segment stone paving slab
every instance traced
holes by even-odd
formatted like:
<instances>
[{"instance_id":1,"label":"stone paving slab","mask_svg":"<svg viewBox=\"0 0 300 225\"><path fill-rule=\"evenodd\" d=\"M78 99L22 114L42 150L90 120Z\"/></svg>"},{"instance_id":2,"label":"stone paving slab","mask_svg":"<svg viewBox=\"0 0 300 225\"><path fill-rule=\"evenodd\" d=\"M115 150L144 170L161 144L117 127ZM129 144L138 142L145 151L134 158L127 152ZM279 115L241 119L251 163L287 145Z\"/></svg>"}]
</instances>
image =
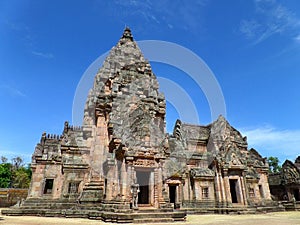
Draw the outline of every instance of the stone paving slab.
<instances>
[{"instance_id":1,"label":"stone paving slab","mask_svg":"<svg viewBox=\"0 0 300 225\"><path fill-rule=\"evenodd\" d=\"M220 224L227 225L251 225L255 224L272 225L293 225L300 224L300 214L299 210L294 212L281 212L262 214L240 215L187 215L187 222L177 222L171 224L182 225L205 225L209 224L212 225ZM40 224L47 225L61 224L68 225L91 225L96 224L100 225L109 224L98 220L92 220L77 218L50 218L44 217L22 216L0 216L0 225L42 225ZM171 223L158 223L162 225L170 224Z\"/></svg>"}]
</instances>

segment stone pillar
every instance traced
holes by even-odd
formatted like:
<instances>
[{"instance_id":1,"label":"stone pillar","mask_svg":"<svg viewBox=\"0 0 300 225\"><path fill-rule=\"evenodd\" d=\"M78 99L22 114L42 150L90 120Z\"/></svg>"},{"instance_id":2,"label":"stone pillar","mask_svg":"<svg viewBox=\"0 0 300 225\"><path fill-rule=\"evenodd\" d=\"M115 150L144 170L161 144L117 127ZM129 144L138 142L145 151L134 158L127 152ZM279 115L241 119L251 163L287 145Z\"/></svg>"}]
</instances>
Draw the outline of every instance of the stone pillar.
<instances>
[{"instance_id":1,"label":"stone pillar","mask_svg":"<svg viewBox=\"0 0 300 225\"><path fill-rule=\"evenodd\" d=\"M162 197L159 194L159 190L162 190L162 183L160 181L159 177L160 173L159 168L155 168L154 171L154 206L155 208L159 208L160 204L158 204L162 201Z\"/></svg>"},{"instance_id":2,"label":"stone pillar","mask_svg":"<svg viewBox=\"0 0 300 225\"><path fill-rule=\"evenodd\" d=\"M225 189L223 177L220 171L219 172L220 186L221 201L223 204L226 202L226 198Z\"/></svg>"},{"instance_id":3,"label":"stone pillar","mask_svg":"<svg viewBox=\"0 0 300 225\"><path fill-rule=\"evenodd\" d=\"M115 167L112 160L111 159L108 166L109 168L108 167L107 180L107 186L108 186L106 194L107 195L106 198L108 200L112 200L114 196L115 186L116 185L115 182Z\"/></svg>"},{"instance_id":4,"label":"stone pillar","mask_svg":"<svg viewBox=\"0 0 300 225\"><path fill-rule=\"evenodd\" d=\"M177 202L178 204L179 198L179 186L177 185L175 185L175 189L176 187L175 192L175 201L174 205L176 206ZM169 195L170 197L170 194Z\"/></svg>"},{"instance_id":5,"label":"stone pillar","mask_svg":"<svg viewBox=\"0 0 300 225\"><path fill-rule=\"evenodd\" d=\"M228 170L224 171L224 183L225 193L226 199L226 203L227 207L229 204L230 206L232 202L231 197L230 188L230 184L228 175L227 171Z\"/></svg>"},{"instance_id":6,"label":"stone pillar","mask_svg":"<svg viewBox=\"0 0 300 225\"><path fill-rule=\"evenodd\" d=\"M155 197L154 199L155 193L154 195L155 189L154 190L155 186L154 177L154 172L152 171L150 172L149 183L149 188L150 196L149 200L151 201L149 201L152 206L156 205L154 204L155 202Z\"/></svg>"},{"instance_id":7,"label":"stone pillar","mask_svg":"<svg viewBox=\"0 0 300 225\"><path fill-rule=\"evenodd\" d=\"M239 177L237 181L238 183L238 193L236 193L240 196L238 198L240 199L240 203L244 205L244 199L243 192L243 188L241 180L241 177Z\"/></svg>"},{"instance_id":8,"label":"stone pillar","mask_svg":"<svg viewBox=\"0 0 300 225\"><path fill-rule=\"evenodd\" d=\"M132 202L132 199L131 186L133 183L132 175L133 173L133 168L131 164L131 163L127 165L126 181L126 198L128 202Z\"/></svg>"},{"instance_id":9,"label":"stone pillar","mask_svg":"<svg viewBox=\"0 0 300 225\"><path fill-rule=\"evenodd\" d=\"M218 171L216 171L216 175L214 180L215 180L216 187L215 190L217 199L216 199L218 203L218 205L221 201L221 189L220 184L221 186L220 182L221 183Z\"/></svg>"},{"instance_id":10,"label":"stone pillar","mask_svg":"<svg viewBox=\"0 0 300 225\"><path fill-rule=\"evenodd\" d=\"M182 183L181 183L177 186L178 192L178 199L177 200L178 204L181 204L182 202Z\"/></svg>"},{"instance_id":11,"label":"stone pillar","mask_svg":"<svg viewBox=\"0 0 300 225\"><path fill-rule=\"evenodd\" d=\"M122 196L122 200L124 200L125 201L127 197L127 188L128 184L127 179L128 181L127 176L125 161L124 159L122 163L121 174L121 186Z\"/></svg>"},{"instance_id":12,"label":"stone pillar","mask_svg":"<svg viewBox=\"0 0 300 225\"><path fill-rule=\"evenodd\" d=\"M183 186L183 200L186 201L190 201L189 190L190 185L189 176L186 176L185 178L185 182L184 180L185 184Z\"/></svg>"},{"instance_id":13,"label":"stone pillar","mask_svg":"<svg viewBox=\"0 0 300 225\"><path fill-rule=\"evenodd\" d=\"M184 190L184 186L182 182L180 185L180 189L181 199L180 198L181 205L184 201L185 199ZM185 182L185 180L181 181L184 182Z\"/></svg>"},{"instance_id":14,"label":"stone pillar","mask_svg":"<svg viewBox=\"0 0 300 225\"><path fill-rule=\"evenodd\" d=\"M239 178L241 179L242 190L244 201L244 205L247 206L248 204L246 190L246 186L244 177L243 176Z\"/></svg>"}]
</instances>

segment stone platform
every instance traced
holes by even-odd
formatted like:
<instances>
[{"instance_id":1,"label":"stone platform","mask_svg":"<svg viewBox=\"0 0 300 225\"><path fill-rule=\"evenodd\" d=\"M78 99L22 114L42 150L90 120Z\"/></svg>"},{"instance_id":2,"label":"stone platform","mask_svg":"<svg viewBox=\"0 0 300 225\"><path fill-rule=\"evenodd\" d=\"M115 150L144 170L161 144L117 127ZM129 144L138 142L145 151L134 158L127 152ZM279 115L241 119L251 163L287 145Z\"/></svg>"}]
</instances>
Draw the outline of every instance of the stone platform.
<instances>
[{"instance_id":1,"label":"stone platform","mask_svg":"<svg viewBox=\"0 0 300 225\"><path fill-rule=\"evenodd\" d=\"M141 207L137 210L124 207L119 207L119 209L106 207L101 206L101 202L98 207L93 204L81 204L51 200L31 199L26 199L25 204L18 207L13 207L2 211L2 215L13 216L21 216L25 215L32 216L57 217L76 218L84 218L114 223L161 223L181 221L186 221L186 214L255 214L272 212L290 210L286 205L278 205L243 207L242 206L226 207L219 208L215 207L191 208L186 208L178 210L174 210L169 208L165 209L157 209L150 207Z\"/></svg>"},{"instance_id":2,"label":"stone platform","mask_svg":"<svg viewBox=\"0 0 300 225\"><path fill-rule=\"evenodd\" d=\"M85 218L97 220L101 220L105 222L122 223L148 223L167 222L186 221L186 211L167 209L157 209L150 207L142 207L137 210L127 209L112 211L106 210L105 212L101 206L98 207L94 205L83 205L75 203L64 202L52 200L44 201L39 200L41 199L29 199L31 200L26 200L25 204L18 207L13 207L9 209L2 210L2 215L13 216L22 216L26 215L31 216L59 217L74 218Z\"/></svg>"}]
</instances>

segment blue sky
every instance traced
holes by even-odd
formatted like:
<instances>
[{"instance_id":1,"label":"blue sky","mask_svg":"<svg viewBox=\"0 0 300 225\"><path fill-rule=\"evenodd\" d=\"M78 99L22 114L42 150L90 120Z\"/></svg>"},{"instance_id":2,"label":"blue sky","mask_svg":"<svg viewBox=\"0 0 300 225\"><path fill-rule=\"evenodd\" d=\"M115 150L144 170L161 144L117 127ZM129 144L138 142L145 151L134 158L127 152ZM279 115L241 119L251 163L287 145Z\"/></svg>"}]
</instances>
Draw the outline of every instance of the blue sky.
<instances>
[{"instance_id":1,"label":"blue sky","mask_svg":"<svg viewBox=\"0 0 300 225\"><path fill-rule=\"evenodd\" d=\"M42 132L61 134L64 121L72 121L72 104L77 85L88 66L98 57L113 47L119 39L126 24L130 27L136 40L161 40L176 43L189 49L202 58L213 72L221 87L226 102L227 118L230 123L248 137L249 147L254 147L264 156L278 156L282 162L287 158L293 161L300 152L300 22L300 3L296 0L282 1L264 0L235 0L223 1L219 0L181 1L160 0L156 1L103 1L99 0L83 1L1 0L0 5L0 123L0 154L10 158L17 155L22 155L28 163ZM198 110L201 124L207 124L211 122L209 106L203 93L181 70L157 63L152 63L153 70L156 75L170 79L182 86L192 98ZM169 132L177 116L175 109L168 103L167 127Z\"/></svg>"}]
</instances>

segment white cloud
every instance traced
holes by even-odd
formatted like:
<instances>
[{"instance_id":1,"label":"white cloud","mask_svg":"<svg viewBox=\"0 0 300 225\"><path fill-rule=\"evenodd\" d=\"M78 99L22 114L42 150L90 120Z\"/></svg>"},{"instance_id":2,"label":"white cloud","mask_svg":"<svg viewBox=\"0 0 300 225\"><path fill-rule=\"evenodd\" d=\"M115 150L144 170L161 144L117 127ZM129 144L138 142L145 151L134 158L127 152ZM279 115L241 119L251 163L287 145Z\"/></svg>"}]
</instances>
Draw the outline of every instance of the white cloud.
<instances>
[{"instance_id":1,"label":"white cloud","mask_svg":"<svg viewBox=\"0 0 300 225\"><path fill-rule=\"evenodd\" d=\"M294 38L295 41L300 43L300 34L299 34L295 37Z\"/></svg>"},{"instance_id":2,"label":"white cloud","mask_svg":"<svg viewBox=\"0 0 300 225\"><path fill-rule=\"evenodd\" d=\"M54 55L51 53L46 53L34 51L32 51L32 55L33 54L37 56L50 59L50 58L54 58Z\"/></svg>"},{"instance_id":3,"label":"white cloud","mask_svg":"<svg viewBox=\"0 0 300 225\"><path fill-rule=\"evenodd\" d=\"M264 0L266 1L259 0L255 0L255 7L256 9L255 14L255 18L244 20L243 19L240 25L240 31L247 39L251 39L253 42L253 44L257 44L263 41L276 34L281 35L292 37L294 36L295 32L299 30L300 24L300 19L290 10L286 7L278 3L274 0Z\"/></svg>"},{"instance_id":4,"label":"white cloud","mask_svg":"<svg viewBox=\"0 0 300 225\"><path fill-rule=\"evenodd\" d=\"M273 127L268 126L265 126L252 129L240 129L243 135L246 135L248 140L249 148L253 147L257 149L263 155L267 157L272 156L276 156L280 158L282 162L287 159L294 161L299 154L300 156L300 130L283 130L277 129Z\"/></svg>"},{"instance_id":5,"label":"white cloud","mask_svg":"<svg viewBox=\"0 0 300 225\"><path fill-rule=\"evenodd\" d=\"M14 87L7 85L0 85L0 94L2 93L12 95L10 96L25 97L27 96L20 90Z\"/></svg>"},{"instance_id":6,"label":"white cloud","mask_svg":"<svg viewBox=\"0 0 300 225\"><path fill-rule=\"evenodd\" d=\"M248 39L254 38L257 34L261 28L261 26L257 21L253 20L242 20L240 26L240 30L245 36Z\"/></svg>"}]
</instances>

